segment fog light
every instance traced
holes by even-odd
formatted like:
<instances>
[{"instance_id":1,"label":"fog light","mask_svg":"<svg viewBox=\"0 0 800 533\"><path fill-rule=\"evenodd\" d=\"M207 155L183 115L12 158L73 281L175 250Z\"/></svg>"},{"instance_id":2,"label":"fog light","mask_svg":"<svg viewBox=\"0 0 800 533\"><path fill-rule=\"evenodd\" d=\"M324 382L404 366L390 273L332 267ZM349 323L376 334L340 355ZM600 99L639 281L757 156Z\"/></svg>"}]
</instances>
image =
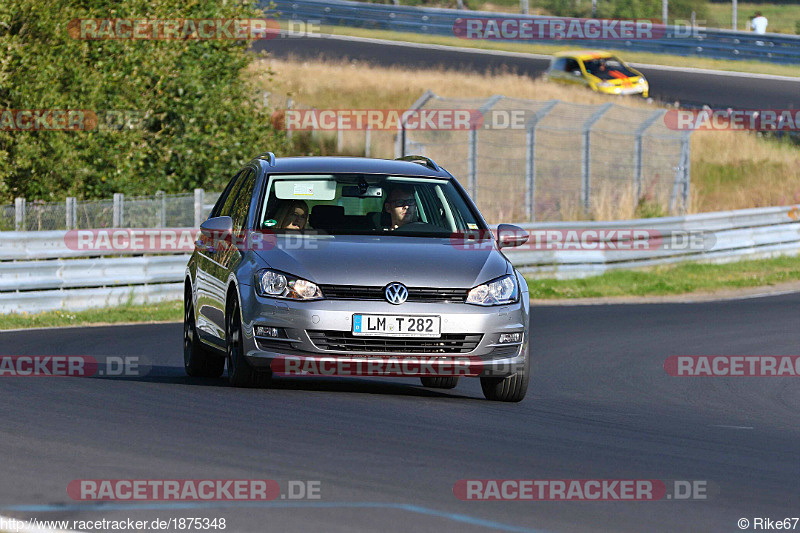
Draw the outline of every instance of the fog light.
<instances>
[{"instance_id":1,"label":"fog light","mask_svg":"<svg viewBox=\"0 0 800 533\"><path fill-rule=\"evenodd\" d=\"M504 333L500 334L499 343L516 343L521 342L522 338L522 332L517 332L515 333Z\"/></svg>"},{"instance_id":2,"label":"fog light","mask_svg":"<svg viewBox=\"0 0 800 533\"><path fill-rule=\"evenodd\" d=\"M255 335L262 337L271 337L276 338L280 336L280 329L272 327L256 326L255 329Z\"/></svg>"}]
</instances>

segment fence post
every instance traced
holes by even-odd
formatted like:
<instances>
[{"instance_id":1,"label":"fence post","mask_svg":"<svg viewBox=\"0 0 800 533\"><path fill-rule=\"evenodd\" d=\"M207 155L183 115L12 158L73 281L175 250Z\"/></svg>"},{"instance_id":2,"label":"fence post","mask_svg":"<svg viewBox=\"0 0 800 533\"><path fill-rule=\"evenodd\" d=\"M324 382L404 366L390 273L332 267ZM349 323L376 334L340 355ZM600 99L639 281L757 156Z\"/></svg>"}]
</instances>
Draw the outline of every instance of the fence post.
<instances>
[{"instance_id":1,"label":"fence post","mask_svg":"<svg viewBox=\"0 0 800 533\"><path fill-rule=\"evenodd\" d=\"M655 112L642 123L635 131L634 164L634 207L638 204L641 194L642 177L643 167L643 137L646 130L666 113L666 110L660 110Z\"/></svg>"},{"instance_id":2,"label":"fence post","mask_svg":"<svg viewBox=\"0 0 800 533\"><path fill-rule=\"evenodd\" d=\"M166 227L166 196L164 191L158 190L155 194L156 201L158 202L159 214L158 227L162 228Z\"/></svg>"},{"instance_id":3,"label":"fence post","mask_svg":"<svg viewBox=\"0 0 800 533\"><path fill-rule=\"evenodd\" d=\"M468 141L468 177L469 193L473 201L477 203L478 193L478 156L477 152L478 128L481 123L485 128L487 124L486 115L497 102L504 97L501 95L493 95L477 110L483 120L473 123L473 127L469 130Z\"/></svg>"},{"instance_id":4,"label":"fence post","mask_svg":"<svg viewBox=\"0 0 800 533\"><path fill-rule=\"evenodd\" d=\"M26 202L25 198L15 198L15 231L26 231Z\"/></svg>"},{"instance_id":5,"label":"fence post","mask_svg":"<svg viewBox=\"0 0 800 533\"><path fill-rule=\"evenodd\" d=\"M535 166L535 131L538 124L555 105L559 103L559 100L550 100L527 121L526 128L526 214L529 221L535 221L535 177L536 173Z\"/></svg>"},{"instance_id":6,"label":"fence post","mask_svg":"<svg viewBox=\"0 0 800 533\"><path fill-rule=\"evenodd\" d=\"M589 118L584 124L582 130L582 200L585 210L588 212L590 208L591 188L591 171L590 136L592 127L613 105L613 103L607 103L600 106Z\"/></svg>"},{"instance_id":7,"label":"fence post","mask_svg":"<svg viewBox=\"0 0 800 533\"><path fill-rule=\"evenodd\" d=\"M691 130L684 132L681 142L681 155L684 162L683 165L683 185L682 189L683 203L683 212L684 214L688 212L689 205L691 165L690 152L690 144Z\"/></svg>"},{"instance_id":8,"label":"fence post","mask_svg":"<svg viewBox=\"0 0 800 533\"><path fill-rule=\"evenodd\" d=\"M77 214L76 197L67 197L65 205L66 209L66 229L68 230L77 229Z\"/></svg>"},{"instance_id":9,"label":"fence post","mask_svg":"<svg viewBox=\"0 0 800 533\"><path fill-rule=\"evenodd\" d=\"M371 158L371 130L368 124L365 130L365 144L364 157Z\"/></svg>"},{"instance_id":10,"label":"fence post","mask_svg":"<svg viewBox=\"0 0 800 533\"><path fill-rule=\"evenodd\" d=\"M406 117L401 117L399 128L400 128L396 148L396 157L403 157L410 154L407 153L408 145L408 140L405 125ZM410 107L408 111L416 111L426 104L429 100L436 95L430 90L426 90L420 98Z\"/></svg>"},{"instance_id":11,"label":"fence post","mask_svg":"<svg viewBox=\"0 0 800 533\"><path fill-rule=\"evenodd\" d=\"M522 14L528 14L529 12L529 0L520 0L520 9Z\"/></svg>"},{"instance_id":12,"label":"fence post","mask_svg":"<svg viewBox=\"0 0 800 533\"><path fill-rule=\"evenodd\" d=\"M290 97L289 99L288 97L286 105L286 109L287 111L292 109L293 105L293 101ZM286 135L287 141L291 141L292 137L292 130L288 128L286 128ZM286 122L285 124L286 118L284 114L284 127L286 127Z\"/></svg>"},{"instance_id":13,"label":"fence post","mask_svg":"<svg viewBox=\"0 0 800 533\"><path fill-rule=\"evenodd\" d=\"M200 188L194 188L194 229L199 228L203 221L203 211L205 199L204 198L204 189Z\"/></svg>"},{"instance_id":14,"label":"fence post","mask_svg":"<svg viewBox=\"0 0 800 533\"><path fill-rule=\"evenodd\" d=\"M124 197L123 193L114 193L113 198L113 227L118 228L123 226L124 222Z\"/></svg>"},{"instance_id":15,"label":"fence post","mask_svg":"<svg viewBox=\"0 0 800 533\"><path fill-rule=\"evenodd\" d=\"M337 144L336 146L337 154L341 154L343 150L343 118L340 114L337 118Z\"/></svg>"}]
</instances>

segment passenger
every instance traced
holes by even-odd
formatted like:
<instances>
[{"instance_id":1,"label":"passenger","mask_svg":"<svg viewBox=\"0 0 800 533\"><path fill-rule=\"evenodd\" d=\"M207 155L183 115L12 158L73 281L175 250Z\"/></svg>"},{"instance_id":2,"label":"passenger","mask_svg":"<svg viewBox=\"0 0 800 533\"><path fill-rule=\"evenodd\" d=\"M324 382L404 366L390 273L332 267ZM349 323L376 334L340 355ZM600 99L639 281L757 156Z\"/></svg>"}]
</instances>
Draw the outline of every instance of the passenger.
<instances>
[{"instance_id":1,"label":"passenger","mask_svg":"<svg viewBox=\"0 0 800 533\"><path fill-rule=\"evenodd\" d=\"M307 223L309 212L308 204L302 200L290 200L283 203L278 209L276 217L278 228L296 230L303 230Z\"/></svg>"},{"instance_id":2,"label":"passenger","mask_svg":"<svg viewBox=\"0 0 800 533\"><path fill-rule=\"evenodd\" d=\"M391 189L384 204L384 212L388 213L391 218L390 229L392 230L416 220L416 201L414 195L414 188L405 186L397 186Z\"/></svg>"}]
</instances>

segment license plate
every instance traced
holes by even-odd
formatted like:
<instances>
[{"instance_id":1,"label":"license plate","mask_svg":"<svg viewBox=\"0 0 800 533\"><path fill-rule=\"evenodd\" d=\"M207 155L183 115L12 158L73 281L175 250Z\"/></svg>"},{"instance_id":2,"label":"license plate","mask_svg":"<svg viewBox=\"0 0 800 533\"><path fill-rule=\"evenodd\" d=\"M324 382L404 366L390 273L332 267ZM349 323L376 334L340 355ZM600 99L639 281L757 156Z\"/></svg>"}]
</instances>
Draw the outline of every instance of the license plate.
<instances>
[{"instance_id":1,"label":"license plate","mask_svg":"<svg viewBox=\"0 0 800 533\"><path fill-rule=\"evenodd\" d=\"M371 336L423 337L440 337L440 324L441 320L439 316L379 315L363 314L355 314L353 318L352 332L354 335Z\"/></svg>"}]
</instances>

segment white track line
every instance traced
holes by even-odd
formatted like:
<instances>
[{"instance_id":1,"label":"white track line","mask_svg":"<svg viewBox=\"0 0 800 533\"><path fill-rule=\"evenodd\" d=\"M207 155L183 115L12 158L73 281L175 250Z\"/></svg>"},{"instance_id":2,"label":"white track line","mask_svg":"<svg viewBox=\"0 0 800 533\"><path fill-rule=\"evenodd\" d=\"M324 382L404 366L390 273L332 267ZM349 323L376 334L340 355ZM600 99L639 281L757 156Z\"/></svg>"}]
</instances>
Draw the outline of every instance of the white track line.
<instances>
[{"instance_id":1,"label":"white track line","mask_svg":"<svg viewBox=\"0 0 800 533\"><path fill-rule=\"evenodd\" d=\"M476 48L411 42L330 34L320 34L319 38L345 41L358 42L388 46L399 46L411 48L443 50L444 51L455 51L464 53L497 56L515 57L533 59L551 59L550 55L483 49ZM658 70L723 76L773 80L780 81L787 81L800 83L800 77L751 73L735 71L726 71L686 67L681 67L636 63L631 63L631 65L652 70Z\"/></svg>"}]
</instances>

